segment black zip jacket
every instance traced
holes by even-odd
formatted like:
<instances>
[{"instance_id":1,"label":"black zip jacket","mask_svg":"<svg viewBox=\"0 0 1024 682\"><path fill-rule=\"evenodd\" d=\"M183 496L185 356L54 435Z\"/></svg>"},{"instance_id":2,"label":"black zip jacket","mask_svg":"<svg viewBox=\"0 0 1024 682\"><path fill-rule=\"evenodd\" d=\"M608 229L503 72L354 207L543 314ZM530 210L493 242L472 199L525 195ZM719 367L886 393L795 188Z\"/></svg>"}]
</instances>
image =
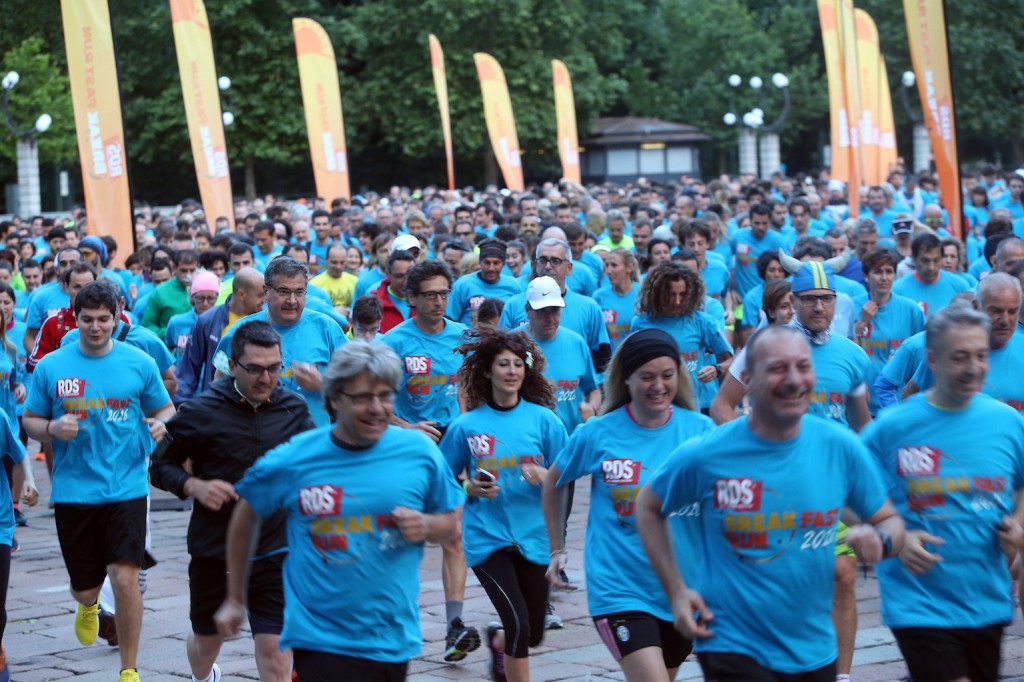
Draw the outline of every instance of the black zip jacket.
<instances>
[{"instance_id":1,"label":"black zip jacket","mask_svg":"<svg viewBox=\"0 0 1024 682\"><path fill-rule=\"evenodd\" d=\"M304 399L296 393L277 386L266 404L255 408L236 391L233 378L225 377L212 382L208 390L186 402L167 424L167 435L158 445L151 464L151 482L155 486L185 499L184 485L191 476L204 480L220 479L233 484L239 481L251 465L266 452L307 430L315 428ZM226 533L235 502L226 504L216 512L195 502L187 535L188 551L192 556L224 559L226 550ZM257 558L287 546L284 512L262 519ZM192 475L183 469L186 460L191 460Z\"/></svg>"}]
</instances>

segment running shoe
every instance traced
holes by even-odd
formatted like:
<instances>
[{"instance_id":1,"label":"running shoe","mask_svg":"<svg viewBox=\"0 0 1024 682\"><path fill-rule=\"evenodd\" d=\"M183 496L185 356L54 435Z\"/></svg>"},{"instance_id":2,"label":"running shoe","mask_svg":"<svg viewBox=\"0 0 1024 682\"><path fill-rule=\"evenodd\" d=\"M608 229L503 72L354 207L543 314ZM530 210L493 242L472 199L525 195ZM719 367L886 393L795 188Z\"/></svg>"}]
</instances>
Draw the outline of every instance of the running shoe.
<instances>
[{"instance_id":1,"label":"running shoe","mask_svg":"<svg viewBox=\"0 0 1024 682\"><path fill-rule=\"evenodd\" d=\"M6 658L6 654L2 647L0 647L0 682L10 682L11 678L9 667Z\"/></svg>"},{"instance_id":2,"label":"running shoe","mask_svg":"<svg viewBox=\"0 0 1024 682\"><path fill-rule=\"evenodd\" d=\"M35 461L45 461L45 455L42 451L35 453Z\"/></svg>"},{"instance_id":3,"label":"running shoe","mask_svg":"<svg viewBox=\"0 0 1024 682\"><path fill-rule=\"evenodd\" d=\"M124 669L120 671L119 682L140 682L140 678L136 669Z\"/></svg>"},{"instance_id":4,"label":"running shoe","mask_svg":"<svg viewBox=\"0 0 1024 682\"><path fill-rule=\"evenodd\" d=\"M11 554L17 552L20 547L20 544L16 537L12 536L11 547Z\"/></svg>"},{"instance_id":5,"label":"running shoe","mask_svg":"<svg viewBox=\"0 0 1024 682\"><path fill-rule=\"evenodd\" d=\"M558 616L550 602L546 605L546 612L544 622L544 629L549 630L561 629L564 627L562 619Z\"/></svg>"},{"instance_id":6,"label":"running shoe","mask_svg":"<svg viewBox=\"0 0 1024 682\"><path fill-rule=\"evenodd\" d=\"M97 602L90 606L79 603L76 615L74 626L75 632L78 639L83 645L92 645L95 641L99 630L98 615L99 607ZM121 682L125 682L124 674L127 672L135 672L131 670L122 671Z\"/></svg>"},{"instance_id":7,"label":"running shoe","mask_svg":"<svg viewBox=\"0 0 1024 682\"><path fill-rule=\"evenodd\" d=\"M446 647L443 660L450 662L461 661L471 652L479 648L481 641L478 630L474 627L465 625L461 618L456 618L449 625L446 637Z\"/></svg>"},{"instance_id":8,"label":"running shoe","mask_svg":"<svg viewBox=\"0 0 1024 682\"><path fill-rule=\"evenodd\" d=\"M222 675L221 671L219 667L216 662L212 666L211 672L209 676L202 682L220 682ZM200 682L193 674L192 681L195 682Z\"/></svg>"},{"instance_id":9,"label":"running shoe","mask_svg":"<svg viewBox=\"0 0 1024 682\"><path fill-rule=\"evenodd\" d=\"M491 677L494 682L507 682L504 665L504 651L495 647L495 640L497 632L502 629L500 624L496 623L490 623L487 629L487 635L491 656Z\"/></svg>"},{"instance_id":10,"label":"running shoe","mask_svg":"<svg viewBox=\"0 0 1024 682\"><path fill-rule=\"evenodd\" d=\"M16 526L27 526L27 519L23 513L18 507L14 507L14 517Z\"/></svg>"},{"instance_id":11,"label":"running shoe","mask_svg":"<svg viewBox=\"0 0 1024 682\"><path fill-rule=\"evenodd\" d=\"M106 640L109 646L118 646L118 639L115 615L100 609L98 616L99 625L98 630L98 636Z\"/></svg>"}]
</instances>

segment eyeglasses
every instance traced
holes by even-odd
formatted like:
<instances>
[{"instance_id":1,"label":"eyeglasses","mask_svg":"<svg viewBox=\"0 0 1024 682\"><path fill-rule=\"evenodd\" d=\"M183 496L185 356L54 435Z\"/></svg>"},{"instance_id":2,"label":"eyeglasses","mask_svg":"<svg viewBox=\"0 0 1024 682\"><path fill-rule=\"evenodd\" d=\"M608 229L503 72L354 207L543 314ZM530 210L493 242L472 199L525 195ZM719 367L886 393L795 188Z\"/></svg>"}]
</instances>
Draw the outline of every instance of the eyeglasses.
<instances>
[{"instance_id":1,"label":"eyeglasses","mask_svg":"<svg viewBox=\"0 0 1024 682\"><path fill-rule=\"evenodd\" d=\"M560 258L552 258L544 256L535 258L537 263L542 266L549 266L557 268L568 262L564 259Z\"/></svg>"},{"instance_id":2,"label":"eyeglasses","mask_svg":"<svg viewBox=\"0 0 1024 682\"><path fill-rule=\"evenodd\" d=\"M260 378L265 372L269 377L279 375L283 366L280 362L269 366L251 365L247 365L237 361L235 364L246 372L251 378L256 379Z\"/></svg>"},{"instance_id":3,"label":"eyeglasses","mask_svg":"<svg viewBox=\"0 0 1024 682\"><path fill-rule=\"evenodd\" d=\"M363 334L369 335L371 334L375 335L380 332L380 324L370 327L365 326L358 324L354 324L354 331L358 333Z\"/></svg>"},{"instance_id":4,"label":"eyeglasses","mask_svg":"<svg viewBox=\"0 0 1024 682\"><path fill-rule=\"evenodd\" d=\"M192 298L197 303L215 303L218 297L217 295L206 295L208 296L193 295Z\"/></svg>"},{"instance_id":5,"label":"eyeglasses","mask_svg":"<svg viewBox=\"0 0 1024 682\"><path fill-rule=\"evenodd\" d=\"M455 235L461 238L468 238L472 236L473 232L471 231L456 231Z\"/></svg>"},{"instance_id":6,"label":"eyeglasses","mask_svg":"<svg viewBox=\"0 0 1024 682\"><path fill-rule=\"evenodd\" d=\"M811 294L795 294L796 298L804 305L809 307L813 307L819 302L826 306L835 303L837 297L836 294L823 294L819 295Z\"/></svg>"},{"instance_id":7,"label":"eyeglasses","mask_svg":"<svg viewBox=\"0 0 1024 682\"><path fill-rule=\"evenodd\" d=\"M305 298L307 292L306 288L294 290L282 289L284 288L270 287L276 294L285 299L290 298L294 296L297 299Z\"/></svg>"},{"instance_id":8,"label":"eyeglasses","mask_svg":"<svg viewBox=\"0 0 1024 682\"><path fill-rule=\"evenodd\" d=\"M349 398L356 406L365 406L371 404L375 399L379 400L382 404L391 404L394 400L395 392L390 390L377 393L368 392L352 394L343 391L339 391L339 393Z\"/></svg>"},{"instance_id":9,"label":"eyeglasses","mask_svg":"<svg viewBox=\"0 0 1024 682\"><path fill-rule=\"evenodd\" d=\"M418 293L418 295L428 300L443 300L448 298L452 290L440 290L438 291L422 291Z\"/></svg>"}]
</instances>

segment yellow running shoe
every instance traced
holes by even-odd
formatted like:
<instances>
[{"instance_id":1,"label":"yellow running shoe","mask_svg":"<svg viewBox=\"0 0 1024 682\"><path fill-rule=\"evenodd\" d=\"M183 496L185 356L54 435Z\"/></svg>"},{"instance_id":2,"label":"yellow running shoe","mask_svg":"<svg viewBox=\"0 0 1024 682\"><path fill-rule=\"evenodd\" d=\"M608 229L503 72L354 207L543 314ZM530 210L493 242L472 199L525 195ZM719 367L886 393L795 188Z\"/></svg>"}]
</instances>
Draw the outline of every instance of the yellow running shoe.
<instances>
[{"instance_id":1,"label":"yellow running shoe","mask_svg":"<svg viewBox=\"0 0 1024 682\"><path fill-rule=\"evenodd\" d=\"M97 637L99 626L98 615L99 607L97 602L90 606L79 603L74 624L76 636L80 642L85 645L92 645L95 641Z\"/></svg>"},{"instance_id":2,"label":"yellow running shoe","mask_svg":"<svg viewBox=\"0 0 1024 682\"><path fill-rule=\"evenodd\" d=\"M120 671L119 682L140 682L140 678L136 669L132 668L133 669L124 669Z\"/></svg>"}]
</instances>

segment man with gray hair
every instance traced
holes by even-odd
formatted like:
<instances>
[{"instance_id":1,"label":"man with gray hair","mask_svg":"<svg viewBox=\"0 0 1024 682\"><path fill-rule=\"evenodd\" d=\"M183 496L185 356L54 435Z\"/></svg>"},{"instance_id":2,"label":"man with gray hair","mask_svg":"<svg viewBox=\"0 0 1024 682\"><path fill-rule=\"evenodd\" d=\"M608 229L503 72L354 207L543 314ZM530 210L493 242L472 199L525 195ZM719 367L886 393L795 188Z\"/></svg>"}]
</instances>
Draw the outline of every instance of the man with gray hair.
<instances>
[{"instance_id":1,"label":"man with gray hair","mask_svg":"<svg viewBox=\"0 0 1024 682\"><path fill-rule=\"evenodd\" d=\"M891 628L914 680L967 680L993 682L998 679L1001 641L1004 627L1013 620L1014 606L1007 560L1024 549L1024 531L1019 520L1024 516L1020 493L1024 490L1024 422L1016 411L983 394L986 377L1000 372L991 363L992 332L989 317L958 302L934 313L926 328L927 363L936 374L933 388L883 412L864 434L864 442L880 464L895 506L906 521L905 541L896 561L883 562L877 567L884 623ZM991 303L1002 298L1015 299L1020 292L1004 280L981 294Z\"/></svg>"},{"instance_id":2,"label":"man with gray hair","mask_svg":"<svg viewBox=\"0 0 1024 682\"><path fill-rule=\"evenodd\" d=\"M556 281L565 304L560 324L582 336L587 344L598 372L602 372L611 357L611 347L601 308L593 299L579 294L567 288L566 281L573 268L572 253L569 245L565 240L548 238L541 241L535 249L531 278L548 276ZM507 300L498 324L503 328L512 330L527 322L526 307L526 291Z\"/></svg>"},{"instance_id":3,"label":"man with gray hair","mask_svg":"<svg viewBox=\"0 0 1024 682\"><path fill-rule=\"evenodd\" d=\"M629 249L634 246L633 240L628 236L625 235L626 223L626 216L620 209L611 209L607 214L606 235L596 243L599 245L606 246L610 249L621 247Z\"/></svg>"},{"instance_id":4,"label":"man with gray hair","mask_svg":"<svg viewBox=\"0 0 1024 682\"><path fill-rule=\"evenodd\" d=\"M282 361L280 383L283 388L297 391L304 396L314 422L321 427L330 423L329 417L319 396L321 385L320 369L326 365L335 351L347 342L339 324L327 315L306 308L307 282L307 270L305 265L288 256L280 256L269 262L264 274L267 308L241 320L225 333L217 345L213 362L218 372L222 374L230 373L228 362L232 334L239 324L253 320L267 321L282 338Z\"/></svg>"},{"instance_id":5,"label":"man with gray hair","mask_svg":"<svg viewBox=\"0 0 1024 682\"><path fill-rule=\"evenodd\" d=\"M261 457L235 486L239 499L228 530L227 549L227 600L215 616L219 632L226 637L237 634L243 615L246 565L250 557L251 538L261 518L285 511L289 556L284 568L285 608L280 648L293 650L296 674L306 682L337 680L400 680L406 677L409 660L420 653L422 639L419 624L419 570L425 542L446 543L456 536L457 510L465 498L437 446L420 432L391 425L395 394L402 372L400 358L386 345L373 341L345 345L331 359L323 372L322 404L332 423L305 433Z\"/></svg>"},{"instance_id":6,"label":"man with gray hair","mask_svg":"<svg viewBox=\"0 0 1024 682\"><path fill-rule=\"evenodd\" d=\"M993 270L996 272L1008 273L1016 263L1024 259L1024 240L1016 237L1008 237L1000 242L997 248L996 253L995 262Z\"/></svg>"}]
</instances>

